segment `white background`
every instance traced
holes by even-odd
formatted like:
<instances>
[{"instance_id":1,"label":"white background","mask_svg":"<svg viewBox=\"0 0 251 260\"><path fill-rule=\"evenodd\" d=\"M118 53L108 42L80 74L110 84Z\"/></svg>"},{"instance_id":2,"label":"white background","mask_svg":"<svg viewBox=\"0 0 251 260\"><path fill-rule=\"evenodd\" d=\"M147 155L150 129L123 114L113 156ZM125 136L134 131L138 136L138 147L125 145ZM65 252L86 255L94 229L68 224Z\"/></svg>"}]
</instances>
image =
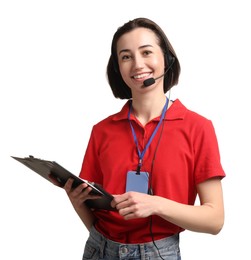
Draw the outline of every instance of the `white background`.
<instances>
[{"instance_id":1,"label":"white background","mask_svg":"<svg viewBox=\"0 0 251 260\"><path fill-rule=\"evenodd\" d=\"M106 80L106 66L110 53L110 46L113 34L119 26L131 19L142 16L152 19L164 29L175 49L181 64L181 75L179 85L174 88L172 94L173 99L177 97L189 108L213 120L219 143L222 163L227 175L223 182L226 216L224 229L216 236L185 231L181 236L181 251L184 260L246 259L249 254L250 214L250 94L250 67L251 51L250 28L251 20L248 0L223 1L219 0L203 1L198 0L170 1L150 1L146 0L120 1L116 0L106 1L24 0L20 1L2 0L0 6L0 154L1 171L0 206L0 259L8 260L19 259L31 260L54 259L81 259L84 246L88 233L74 211L64 191L52 185L10 157L11 155L23 157L31 154L44 159L56 160L78 176L92 125L107 116L118 111L125 102L114 98Z\"/></svg>"}]
</instances>

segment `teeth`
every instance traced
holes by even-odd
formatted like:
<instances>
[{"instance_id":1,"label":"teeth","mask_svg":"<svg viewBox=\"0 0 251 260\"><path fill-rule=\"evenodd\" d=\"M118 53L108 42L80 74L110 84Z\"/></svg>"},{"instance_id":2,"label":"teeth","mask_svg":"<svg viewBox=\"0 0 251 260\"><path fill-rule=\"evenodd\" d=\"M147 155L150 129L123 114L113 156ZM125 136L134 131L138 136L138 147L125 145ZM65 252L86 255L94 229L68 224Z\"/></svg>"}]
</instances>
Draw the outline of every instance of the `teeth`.
<instances>
[{"instance_id":1,"label":"teeth","mask_svg":"<svg viewBox=\"0 0 251 260\"><path fill-rule=\"evenodd\" d=\"M143 78L149 75L149 73L145 73L143 74L137 75L132 78L138 79Z\"/></svg>"}]
</instances>

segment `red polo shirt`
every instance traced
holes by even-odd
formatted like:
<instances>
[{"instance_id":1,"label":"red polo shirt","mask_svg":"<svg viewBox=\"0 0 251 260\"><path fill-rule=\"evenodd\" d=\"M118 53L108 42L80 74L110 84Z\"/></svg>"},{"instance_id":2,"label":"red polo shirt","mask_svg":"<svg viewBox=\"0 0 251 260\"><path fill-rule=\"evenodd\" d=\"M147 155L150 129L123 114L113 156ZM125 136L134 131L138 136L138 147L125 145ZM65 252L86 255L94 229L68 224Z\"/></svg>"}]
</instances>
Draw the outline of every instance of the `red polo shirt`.
<instances>
[{"instance_id":1,"label":"red polo shirt","mask_svg":"<svg viewBox=\"0 0 251 260\"><path fill-rule=\"evenodd\" d=\"M196 185L201 182L213 177L218 177L223 178L225 174L220 161L220 157L216 135L211 121L200 115L194 112L189 110L177 99L167 111L163 123L165 124L161 134L162 125L159 129L143 158L143 165L141 170L150 173L152 180L152 186L154 195L160 196L185 204L193 205L196 198ZM119 113L110 116L100 122L93 127L88 146L85 154L81 171L80 177L100 184L111 194L121 194L125 192L126 179L127 171L136 170L138 162L138 154L128 119L129 103L128 101ZM109 239L123 243L140 243L152 241L150 230L150 225L149 218L143 218L131 220L125 220L116 212L101 210L93 212L97 218L95 226L99 232ZM138 141L140 151L142 151L160 119L160 117L153 119L143 127L132 113L131 119ZM155 240L163 238L174 234L184 230L180 227L172 224L157 216L153 216L152 229ZM155 157L153 170L151 173L151 166L153 159L155 153Z\"/></svg>"}]
</instances>

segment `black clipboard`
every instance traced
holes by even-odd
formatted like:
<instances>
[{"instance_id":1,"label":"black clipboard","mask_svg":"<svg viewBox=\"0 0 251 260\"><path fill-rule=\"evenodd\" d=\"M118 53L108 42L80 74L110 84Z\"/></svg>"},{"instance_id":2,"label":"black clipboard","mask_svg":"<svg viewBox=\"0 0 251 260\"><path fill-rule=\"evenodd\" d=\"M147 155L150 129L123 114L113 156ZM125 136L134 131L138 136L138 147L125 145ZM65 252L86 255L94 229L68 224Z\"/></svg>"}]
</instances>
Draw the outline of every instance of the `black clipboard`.
<instances>
[{"instance_id":1,"label":"black clipboard","mask_svg":"<svg viewBox=\"0 0 251 260\"><path fill-rule=\"evenodd\" d=\"M90 199L85 201L88 207L95 209L99 209L110 210L114 211L117 210L109 205L113 199L113 196L106 191L100 186L97 184L83 179L73 174L56 162L47 160L40 159L30 155L29 157L19 158L21 157L10 156L14 159L18 161L26 166L53 184L53 179L57 181L59 185L59 187L63 187L67 180L70 178L75 179L72 185L73 189L82 183L87 183L92 189L91 194L96 195L100 195L101 197L97 199Z\"/></svg>"}]
</instances>

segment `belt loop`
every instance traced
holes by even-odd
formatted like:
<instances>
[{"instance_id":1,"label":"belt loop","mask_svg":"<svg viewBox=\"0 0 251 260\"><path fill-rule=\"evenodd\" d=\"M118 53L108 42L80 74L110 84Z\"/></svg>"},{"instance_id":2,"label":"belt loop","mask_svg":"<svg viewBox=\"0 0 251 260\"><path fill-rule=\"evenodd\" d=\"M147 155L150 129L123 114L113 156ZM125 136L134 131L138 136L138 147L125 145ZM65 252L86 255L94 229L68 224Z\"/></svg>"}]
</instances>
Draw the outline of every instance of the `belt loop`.
<instances>
[{"instance_id":1,"label":"belt loop","mask_svg":"<svg viewBox=\"0 0 251 260\"><path fill-rule=\"evenodd\" d=\"M106 241L103 237L100 244L100 257L103 258L104 258L105 247L106 245Z\"/></svg>"},{"instance_id":2,"label":"belt loop","mask_svg":"<svg viewBox=\"0 0 251 260\"><path fill-rule=\"evenodd\" d=\"M146 255L145 252L146 254L146 249L144 244L140 244L139 247L140 258L141 260L145 260L146 259Z\"/></svg>"}]
</instances>

